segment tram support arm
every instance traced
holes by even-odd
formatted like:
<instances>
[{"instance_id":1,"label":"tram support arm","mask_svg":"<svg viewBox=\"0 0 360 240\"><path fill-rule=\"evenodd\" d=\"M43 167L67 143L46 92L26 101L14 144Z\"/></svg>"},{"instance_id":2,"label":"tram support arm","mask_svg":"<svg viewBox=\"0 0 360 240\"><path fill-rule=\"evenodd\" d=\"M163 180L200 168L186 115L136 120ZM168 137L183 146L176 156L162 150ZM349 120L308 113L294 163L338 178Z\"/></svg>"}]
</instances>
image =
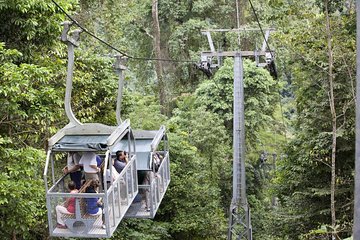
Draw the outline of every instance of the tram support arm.
<instances>
[{"instance_id":1,"label":"tram support arm","mask_svg":"<svg viewBox=\"0 0 360 240\"><path fill-rule=\"evenodd\" d=\"M68 36L68 33L72 24L71 22L67 21L62 23L63 27L64 26L61 37L62 42L66 43L68 47L68 54L67 75L66 85L65 102L65 111L68 118L71 124L76 125L82 125L82 124L75 116L72 110L71 105L72 80L73 78L74 56L74 48L79 46L78 42L81 31L81 30L78 29L73 32L73 37Z\"/></svg>"},{"instance_id":2,"label":"tram support arm","mask_svg":"<svg viewBox=\"0 0 360 240\"><path fill-rule=\"evenodd\" d=\"M124 70L128 69L124 66L124 65L127 59L124 57L119 56L121 55L117 55L115 56L116 60L114 67L116 72L119 76L118 89L117 99L116 112L116 117L117 123L119 126L122 122L121 117L121 108L123 92L124 80Z\"/></svg>"}]
</instances>

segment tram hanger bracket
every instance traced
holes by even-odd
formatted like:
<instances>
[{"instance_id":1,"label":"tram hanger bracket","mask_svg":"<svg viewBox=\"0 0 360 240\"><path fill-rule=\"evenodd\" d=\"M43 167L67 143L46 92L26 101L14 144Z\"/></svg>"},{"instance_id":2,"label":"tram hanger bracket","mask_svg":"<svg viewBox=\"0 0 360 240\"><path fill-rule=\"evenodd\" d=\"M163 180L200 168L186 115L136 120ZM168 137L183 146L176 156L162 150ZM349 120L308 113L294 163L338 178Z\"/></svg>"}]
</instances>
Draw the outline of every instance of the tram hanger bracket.
<instances>
[{"instance_id":1,"label":"tram hanger bracket","mask_svg":"<svg viewBox=\"0 0 360 240\"><path fill-rule=\"evenodd\" d=\"M125 70L127 69L125 65L125 62L126 64L128 58L125 56L115 55L116 61L113 66L114 66L114 69L118 71Z\"/></svg>"},{"instance_id":2,"label":"tram hanger bracket","mask_svg":"<svg viewBox=\"0 0 360 240\"><path fill-rule=\"evenodd\" d=\"M61 23L64 27L62 32L61 35L61 41L65 43L75 45L73 46L78 47L79 45L78 41L80 37L80 33L83 31L80 29L75 29L75 30L71 32L72 37L69 34L70 29L73 24L73 22L67 21Z\"/></svg>"}]
</instances>

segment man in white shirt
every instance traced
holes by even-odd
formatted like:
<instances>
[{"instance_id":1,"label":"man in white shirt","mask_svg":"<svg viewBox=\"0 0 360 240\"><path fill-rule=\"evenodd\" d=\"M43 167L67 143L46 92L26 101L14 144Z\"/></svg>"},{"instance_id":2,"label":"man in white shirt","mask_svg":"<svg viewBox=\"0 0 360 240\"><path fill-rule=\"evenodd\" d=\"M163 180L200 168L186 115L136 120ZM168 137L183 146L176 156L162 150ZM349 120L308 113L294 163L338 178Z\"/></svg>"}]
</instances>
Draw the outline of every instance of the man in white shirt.
<instances>
[{"instance_id":1,"label":"man in white shirt","mask_svg":"<svg viewBox=\"0 0 360 240\"><path fill-rule=\"evenodd\" d=\"M85 174L85 179L87 180L94 179L99 180L98 172L100 172L100 168L97 167L96 154L93 152L85 152L80 159L79 164L83 166Z\"/></svg>"}]
</instances>

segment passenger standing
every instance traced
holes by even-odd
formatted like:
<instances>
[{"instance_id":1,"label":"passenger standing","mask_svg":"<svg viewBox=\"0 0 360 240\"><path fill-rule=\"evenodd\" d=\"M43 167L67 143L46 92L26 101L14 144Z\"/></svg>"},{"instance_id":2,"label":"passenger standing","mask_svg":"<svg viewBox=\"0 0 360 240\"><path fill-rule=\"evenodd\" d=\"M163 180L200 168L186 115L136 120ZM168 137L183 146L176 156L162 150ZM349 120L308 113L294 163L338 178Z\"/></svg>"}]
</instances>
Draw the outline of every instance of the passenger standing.
<instances>
[{"instance_id":1,"label":"passenger standing","mask_svg":"<svg viewBox=\"0 0 360 240\"><path fill-rule=\"evenodd\" d=\"M58 228L66 229L67 227L65 224L64 220L62 218L62 214L74 214L75 212L75 201L76 201L75 197L72 197L67 199L64 205L57 205L56 208L57 227ZM72 181L71 181L68 183L68 187L70 191L70 193L78 193L78 191L74 182Z\"/></svg>"},{"instance_id":2,"label":"passenger standing","mask_svg":"<svg viewBox=\"0 0 360 240\"><path fill-rule=\"evenodd\" d=\"M163 157L158 153L154 153L153 156L153 160L154 168L155 172L157 172L160 166L163 159Z\"/></svg>"},{"instance_id":3,"label":"passenger standing","mask_svg":"<svg viewBox=\"0 0 360 240\"><path fill-rule=\"evenodd\" d=\"M96 179L94 180L99 180L98 172L100 172L100 168L97 165L96 157L97 155L93 152L85 152L82 156L79 162L79 164L83 166L85 174L85 179L87 180Z\"/></svg>"},{"instance_id":4,"label":"passenger standing","mask_svg":"<svg viewBox=\"0 0 360 240\"><path fill-rule=\"evenodd\" d=\"M154 174L153 171L145 171L145 175L143 181L142 180L142 185L146 185L147 187L142 191L143 197L143 201L145 206L145 210L146 212L150 212L150 191L152 179L154 178Z\"/></svg>"},{"instance_id":5,"label":"passenger standing","mask_svg":"<svg viewBox=\"0 0 360 240\"><path fill-rule=\"evenodd\" d=\"M101 167L102 163L103 163L103 159L98 155L96 155L96 157L97 167Z\"/></svg>"},{"instance_id":6,"label":"passenger standing","mask_svg":"<svg viewBox=\"0 0 360 240\"><path fill-rule=\"evenodd\" d=\"M76 189L80 189L81 185L82 173L79 163L81 157L79 153L77 152L69 152L68 154L67 161L67 165L63 170L64 174L70 174L70 179L75 183L76 187Z\"/></svg>"}]
</instances>

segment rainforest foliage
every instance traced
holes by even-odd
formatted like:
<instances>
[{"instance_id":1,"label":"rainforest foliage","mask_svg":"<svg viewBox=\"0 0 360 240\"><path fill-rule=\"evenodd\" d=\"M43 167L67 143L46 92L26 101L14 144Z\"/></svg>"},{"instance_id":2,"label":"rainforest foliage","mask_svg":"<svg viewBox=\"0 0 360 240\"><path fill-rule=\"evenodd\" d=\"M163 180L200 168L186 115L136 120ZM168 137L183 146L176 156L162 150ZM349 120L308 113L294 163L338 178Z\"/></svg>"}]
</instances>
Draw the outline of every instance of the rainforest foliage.
<instances>
[{"instance_id":1,"label":"rainforest foliage","mask_svg":"<svg viewBox=\"0 0 360 240\"><path fill-rule=\"evenodd\" d=\"M297 1L275 0L253 1L257 16L263 28L274 28L267 43L275 53L278 78L274 79L266 69L257 67L253 58L244 59L247 197L251 210L254 239L330 239L330 235L342 240L351 236L353 216L355 117L356 33L355 0L311 0ZM154 220L123 220L112 239L226 239L229 208L232 196L233 58L224 58L210 79L192 63L180 60L200 61L200 52L210 50L206 38L200 31L204 29L229 29L237 27L236 1L224 0L198 0L186 1L164 0L56 0L58 4L89 31L130 56L179 60L161 62L129 58L126 64L125 90L122 103L122 119L129 118L133 129L158 129L161 124L166 125L170 141L171 181L169 188ZM5 0L0 2L0 239L47 239L48 235L44 185L42 176L46 155L47 139L68 123L64 109L64 103L67 55L66 46L59 41L63 21L67 20L66 15L49 0ZM80 122L98 122L110 125L116 125L115 111L118 79L112 66L116 52L85 33L81 33L80 45L76 50L72 100L73 111ZM217 32L212 35L215 48L224 51L244 50L253 51L260 48L263 39L260 31L243 32ZM256 17L248 1L239 0L239 23L257 29ZM160 33L155 31L152 7L155 1L158 5L158 14ZM160 35L160 48L156 48L156 40Z\"/></svg>"}]
</instances>

